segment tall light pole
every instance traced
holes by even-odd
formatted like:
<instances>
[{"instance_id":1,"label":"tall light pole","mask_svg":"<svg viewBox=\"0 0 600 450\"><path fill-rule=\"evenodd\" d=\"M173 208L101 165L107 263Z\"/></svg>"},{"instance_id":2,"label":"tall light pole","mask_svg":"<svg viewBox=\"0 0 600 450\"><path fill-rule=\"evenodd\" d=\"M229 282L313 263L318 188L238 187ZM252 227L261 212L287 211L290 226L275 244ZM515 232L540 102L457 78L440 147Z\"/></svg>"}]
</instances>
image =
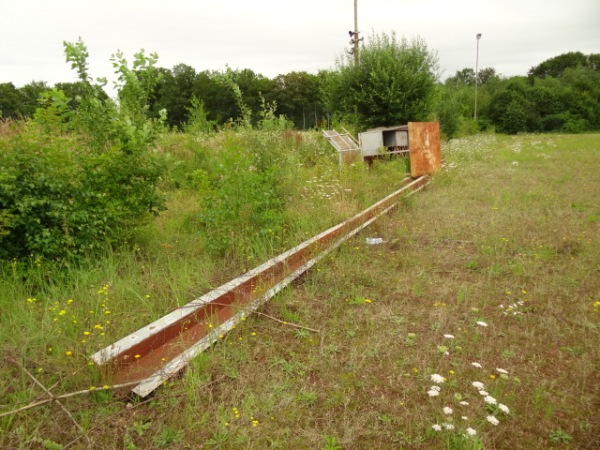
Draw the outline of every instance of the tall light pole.
<instances>
[{"instance_id":1,"label":"tall light pole","mask_svg":"<svg viewBox=\"0 0 600 450\"><path fill-rule=\"evenodd\" d=\"M477 99L478 77L478 64L479 46L479 42L481 38L482 34L478 33L477 35L476 33L476 43L477 47L476 54L476 60L475 81L475 93L474 114L474 119L476 122L477 118Z\"/></svg>"}]
</instances>

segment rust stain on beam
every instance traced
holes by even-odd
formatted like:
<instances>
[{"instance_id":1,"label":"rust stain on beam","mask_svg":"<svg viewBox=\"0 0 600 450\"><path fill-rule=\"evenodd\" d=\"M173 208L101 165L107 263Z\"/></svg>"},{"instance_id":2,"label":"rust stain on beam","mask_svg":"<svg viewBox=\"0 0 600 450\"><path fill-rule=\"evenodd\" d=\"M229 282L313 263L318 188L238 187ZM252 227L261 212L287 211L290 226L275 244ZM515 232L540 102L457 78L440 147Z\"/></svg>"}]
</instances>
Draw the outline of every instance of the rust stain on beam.
<instances>
[{"instance_id":1,"label":"rust stain on beam","mask_svg":"<svg viewBox=\"0 0 600 450\"><path fill-rule=\"evenodd\" d=\"M92 360L101 367L105 376L113 383L124 383L141 380L133 391L143 398L180 370L195 356L217 341L247 315L273 296L334 249L394 207L398 198L408 191L417 192L429 181L425 176L413 180L405 179L406 185L360 213L308 240L204 295L92 355Z\"/></svg>"}]
</instances>

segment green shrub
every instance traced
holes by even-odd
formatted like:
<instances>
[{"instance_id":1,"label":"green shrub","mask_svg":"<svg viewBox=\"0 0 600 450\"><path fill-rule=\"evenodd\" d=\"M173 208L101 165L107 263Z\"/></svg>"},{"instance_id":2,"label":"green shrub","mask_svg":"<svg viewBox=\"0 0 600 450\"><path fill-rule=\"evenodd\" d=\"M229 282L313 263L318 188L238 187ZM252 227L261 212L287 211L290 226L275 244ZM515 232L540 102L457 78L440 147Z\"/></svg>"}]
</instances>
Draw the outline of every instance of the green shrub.
<instances>
[{"instance_id":1,"label":"green shrub","mask_svg":"<svg viewBox=\"0 0 600 450\"><path fill-rule=\"evenodd\" d=\"M118 148L112 148L102 153L91 152L79 139L69 136L52 137L32 124L28 129L8 143L4 142L0 148L0 206L3 211L0 224L0 257L5 258L18 258L35 255L51 258L72 257L95 251L109 243L125 240L133 228L145 219L149 212L157 212L162 206L162 200L154 188L162 172L161 162L152 153L136 154L127 153Z\"/></svg>"},{"instance_id":2,"label":"green shrub","mask_svg":"<svg viewBox=\"0 0 600 450\"><path fill-rule=\"evenodd\" d=\"M237 256L246 257L254 255L257 249L272 245L277 236L282 233L284 201L278 186L279 166L260 151L260 147L255 147L230 140L222 151L214 154L208 170L197 170L196 175L197 184L202 192L202 212L199 219L205 227L207 238L207 248L219 254L232 253L234 249Z\"/></svg>"},{"instance_id":3,"label":"green shrub","mask_svg":"<svg viewBox=\"0 0 600 450\"><path fill-rule=\"evenodd\" d=\"M163 208L163 200L156 187L164 170L163 160L150 148L162 127L162 120L152 120L147 117L147 102L150 88L156 80L155 56L147 57L142 53L136 55L132 70L120 53L112 58L119 77L119 103L99 94L101 86L94 84L87 72L87 50L82 41L74 44L64 43L67 59L77 71L86 93L79 101L78 109L73 113L67 106L70 99L57 89L43 94L41 104L32 119L19 134L0 141L0 258L21 258L31 256L47 258L72 258L93 252L108 244L125 240L136 227L144 222L149 215Z\"/></svg>"}]
</instances>

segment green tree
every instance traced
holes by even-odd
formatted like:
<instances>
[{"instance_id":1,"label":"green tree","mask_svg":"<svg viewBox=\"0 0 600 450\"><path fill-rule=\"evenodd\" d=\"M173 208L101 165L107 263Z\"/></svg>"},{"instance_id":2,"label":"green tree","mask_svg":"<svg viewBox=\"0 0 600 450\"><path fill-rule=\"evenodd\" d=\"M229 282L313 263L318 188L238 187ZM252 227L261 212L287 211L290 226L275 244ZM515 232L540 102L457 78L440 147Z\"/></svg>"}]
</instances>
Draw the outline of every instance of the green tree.
<instances>
[{"instance_id":1,"label":"green tree","mask_svg":"<svg viewBox=\"0 0 600 450\"><path fill-rule=\"evenodd\" d=\"M412 121L421 121L430 119L433 115L436 96L436 82L438 78L437 55L428 49L424 41L419 38L409 42L404 38L400 40L393 34L372 35L360 51L360 64L354 65L350 57L339 63L339 75L332 78L331 100L342 114L362 128L400 124Z\"/></svg>"},{"instance_id":2,"label":"green tree","mask_svg":"<svg viewBox=\"0 0 600 450\"><path fill-rule=\"evenodd\" d=\"M527 75L531 78L560 77L565 70L571 68L583 67L587 66L588 59L582 52L569 52L549 59L530 69Z\"/></svg>"},{"instance_id":3,"label":"green tree","mask_svg":"<svg viewBox=\"0 0 600 450\"><path fill-rule=\"evenodd\" d=\"M239 88L243 96L244 102L250 110L253 118L253 124L256 124L261 111L262 111L265 94L270 88L270 80L262 75L256 73L249 69L237 70L232 70L228 69L227 72L231 79Z\"/></svg>"},{"instance_id":4,"label":"green tree","mask_svg":"<svg viewBox=\"0 0 600 450\"><path fill-rule=\"evenodd\" d=\"M470 86L474 85L475 79L475 71L470 68L464 68L463 70L457 71L455 75L447 79L446 82L447 85L459 86L463 85Z\"/></svg>"},{"instance_id":5,"label":"green tree","mask_svg":"<svg viewBox=\"0 0 600 450\"><path fill-rule=\"evenodd\" d=\"M19 90L21 94L21 99L20 112L25 117L32 117L38 107L41 94L49 89L49 87L45 81L33 81L23 86Z\"/></svg>"},{"instance_id":6,"label":"green tree","mask_svg":"<svg viewBox=\"0 0 600 450\"><path fill-rule=\"evenodd\" d=\"M0 119L5 118L11 118L16 119L22 116L21 105L22 96L20 91L13 85L15 84L8 82L10 83L0 83Z\"/></svg>"},{"instance_id":7,"label":"green tree","mask_svg":"<svg viewBox=\"0 0 600 450\"><path fill-rule=\"evenodd\" d=\"M498 131L505 133L512 134L529 131L532 126L536 121L535 105L528 99L528 94L529 86L525 77L513 77L508 82L506 88L498 92L493 96L489 113L490 117Z\"/></svg>"},{"instance_id":8,"label":"green tree","mask_svg":"<svg viewBox=\"0 0 600 450\"><path fill-rule=\"evenodd\" d=\"M79 106L81 99L85 96L87 92L85 84L80 81L78 82L73 82L57 83L54 85L54 89L62 91L69 99L69 106L71 110L75 111ZM108 97L104 90L100 89L97 95L105 100L109 98Z\"/></svg>"},{"instance_id":9,"label":"green tree","mask_svg":"<svg viewBox=\"0 0 600 450\"><path fill-rule=\"evenodd\" d=\"M177 64L172 70L164 69L160 69L161 76L154 90L151 100L151 108L157 117L160 110L165 109L167 112L167 124L172 127L176 127L181 129L188 120L188 111L191 106L196 75L196 71L193 67L183 64Z\"/></svg>"},{"instance_id":10,"label":"green tree","mask_svg":"<svg viewBox=\"0 0 600 450\"><path fill-rule=\"evenodd\" d=\"M323 115L323 108L321 100L321 80L319 76L303 72L290 72L290 73L279 75L271 81L271 89L269 93L268 100L276 105L276 113L284 116L293 121L294 125L298 128L312 128L317 126Z\"/></svg>"},{"instance_id":11,"label":"green tree","mask_svg":"<svg viewBox=\"0 0 600 450\"><path fill-rule=\"evenodd\" d=\"M228 121L233 119L238 116L238 110L236 100L233 93L230 89L225 88L220 80L221 73L214 71L202 71L197 74L193 88L193 96L202 102L207 115L207 119L221 125Z\"/></svg>"}]
</instances>

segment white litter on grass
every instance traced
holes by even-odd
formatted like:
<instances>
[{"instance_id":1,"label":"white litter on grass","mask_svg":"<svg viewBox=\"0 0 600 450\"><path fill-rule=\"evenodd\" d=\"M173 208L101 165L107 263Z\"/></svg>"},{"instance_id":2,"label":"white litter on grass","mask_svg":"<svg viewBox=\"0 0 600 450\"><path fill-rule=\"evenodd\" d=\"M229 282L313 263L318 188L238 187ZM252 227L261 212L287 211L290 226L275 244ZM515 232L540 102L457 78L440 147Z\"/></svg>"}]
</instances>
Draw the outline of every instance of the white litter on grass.
<instances>
[{"instance_id":1,"label":"white litter on grass","mask_svg":"<svg viewBox=\"0 0 600 450\"><path fill-rule=\"evenodd\" d=\"M382 244L386 241L383 240L383 238L366 238L366 244L369 245L377 245Z\"/></svg>"}]
</instances>

